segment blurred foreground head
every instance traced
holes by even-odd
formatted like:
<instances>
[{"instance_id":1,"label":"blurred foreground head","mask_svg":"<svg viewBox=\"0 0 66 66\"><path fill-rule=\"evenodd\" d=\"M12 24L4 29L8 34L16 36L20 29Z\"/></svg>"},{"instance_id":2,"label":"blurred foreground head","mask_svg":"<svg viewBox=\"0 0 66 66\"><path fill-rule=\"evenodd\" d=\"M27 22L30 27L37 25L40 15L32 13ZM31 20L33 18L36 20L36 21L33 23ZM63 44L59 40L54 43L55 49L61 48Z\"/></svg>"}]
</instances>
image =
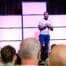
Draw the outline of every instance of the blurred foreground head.
<instances>
[{"instance_id":1,"label":"blurred foreground head","mask_svg":"<svg viewBox=\"0 0 66 66\"><path fill-rule=\"evenodd\" d=\"M66 66L66 45L56 45L52 50L51 54L50 52L49 61L49 65L47 66Z\"/></svg>"},{"instance_id":2,"label":"blurred foreground head","mask_svg":"<svg viewBox=\"0 0 66 66\"><path fill-rule=\"evenodd\" d=\"M40 51L41 47L40 49L40 44L39 40L38 40L34 38L26 38L28 39L24 39L21 43L20 47L20 51L21 63L24 65L37 65L39 61L40 57Z\"/></svg>"},{"instance_id":3,"label":"blurred foreground head","mask_svg":"<svg viewBox=\"0 0 66 66\"><path fill-rule=\"evenodd\" d=\"M15 64L16 58L16 52L15 48L9 45L5 46L1 49L1 56L4 63L11 63Z\"/></svg>"}]
</instances>

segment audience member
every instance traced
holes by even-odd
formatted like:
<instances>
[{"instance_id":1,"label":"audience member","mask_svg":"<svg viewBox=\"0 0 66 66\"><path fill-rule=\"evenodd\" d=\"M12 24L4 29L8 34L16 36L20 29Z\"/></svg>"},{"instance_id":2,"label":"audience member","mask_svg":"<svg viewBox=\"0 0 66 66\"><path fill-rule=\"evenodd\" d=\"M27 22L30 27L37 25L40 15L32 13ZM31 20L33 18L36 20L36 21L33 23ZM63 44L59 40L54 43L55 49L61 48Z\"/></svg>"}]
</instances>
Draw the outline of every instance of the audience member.
<instances>
[{"instance_id":1,"label":"audience member","mask_svg":"<svg viewBox=\"0 0 66 66\"><path fill-rule=\"evenodd\" d=\"M66 45L56 45L52 50L49 57L49 62L48 66L66 66Z\"/></svg>"},{"instance_id":2,"label":"audience member","mask_svg":"<svg viewBox=\"0 0 66 66\"><path fill-rule=\"evenodd\" d=\"M39 40L38 40L34 38L26 38L28 39L24 39L21 43L20 50L21 64L24 65L38 65L40 58L40 53L41 55L40 49L41 49Z\"/></svg>"},{"instance_id":3,"label":"audience member","mask_svg":"<svg viewBox=\"0 0 66 66\"><path fill-rule=\"evenodd\" d=\"M14 66L16 59L16 52L15 48L14 48L11 46L8 45L4 47L1 49L1 56L2 60L5 65L6 66Z\"/></svg>"}]
</instances>

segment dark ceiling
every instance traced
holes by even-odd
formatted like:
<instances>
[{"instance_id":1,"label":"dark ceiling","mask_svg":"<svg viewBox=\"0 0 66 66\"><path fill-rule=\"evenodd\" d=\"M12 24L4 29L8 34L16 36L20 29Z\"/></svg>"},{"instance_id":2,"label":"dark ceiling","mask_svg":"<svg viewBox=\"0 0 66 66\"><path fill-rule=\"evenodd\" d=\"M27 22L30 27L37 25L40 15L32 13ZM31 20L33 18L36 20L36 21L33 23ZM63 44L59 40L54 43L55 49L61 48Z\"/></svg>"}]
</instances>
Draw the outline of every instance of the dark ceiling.
<instances>
[{"instance_id":1,"label":"dark ceiling","mask_svg":"<svg viewBox=\"0 0 66 66\"><path fill-rule=\"evenodd\" d=\"M27 1L32 2L42 2L47 0L21 0L24 2L29 2Z\"/></svg>"},{"instance_id":2,"label":"dark ceiling","mask_svg":"<svg viewBox=\"0 0 66 66\"><path fill-rule=\"evenodd\" d=\"M0 15L13 15L11 14L15 15L19 15L20 14L21 16L22 12L22 2L42 2L46 1L47 3L47 10L49 14L66 14L66 0L0 0Z\"/></svg>"}]
</instances>

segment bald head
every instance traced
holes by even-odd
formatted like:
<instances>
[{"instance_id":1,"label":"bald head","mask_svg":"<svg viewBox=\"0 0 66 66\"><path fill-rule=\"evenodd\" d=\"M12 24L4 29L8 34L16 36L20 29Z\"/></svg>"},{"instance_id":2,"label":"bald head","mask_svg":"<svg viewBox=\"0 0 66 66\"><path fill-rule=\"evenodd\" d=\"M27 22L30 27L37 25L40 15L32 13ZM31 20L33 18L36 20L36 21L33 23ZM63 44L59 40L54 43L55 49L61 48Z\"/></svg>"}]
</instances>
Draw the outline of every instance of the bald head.
<instances>
[{"instance_id":1,"label":"bald head","mask_svg":"<svg viewBox=\"0 0 66 66\"><path fill-rule=\"evenodd\" d=\"M66 45L58 45L53 48L51 53L49 57L49 62L50 66L66 66Z\"/></svg>"},{"instance_id":2,"label":"bald head","mask_svg":"<svg viewBox=\"0 0 66 66\"><path fill-rule=\"evenodd\" d=\"M37 39L33 38L26 38L28 39L24 39L21 43L20 50L20 57L23 59L37 59L38 57L37 58L38 53L40 50L40 43Z\"/></svg>"}]
</instances>

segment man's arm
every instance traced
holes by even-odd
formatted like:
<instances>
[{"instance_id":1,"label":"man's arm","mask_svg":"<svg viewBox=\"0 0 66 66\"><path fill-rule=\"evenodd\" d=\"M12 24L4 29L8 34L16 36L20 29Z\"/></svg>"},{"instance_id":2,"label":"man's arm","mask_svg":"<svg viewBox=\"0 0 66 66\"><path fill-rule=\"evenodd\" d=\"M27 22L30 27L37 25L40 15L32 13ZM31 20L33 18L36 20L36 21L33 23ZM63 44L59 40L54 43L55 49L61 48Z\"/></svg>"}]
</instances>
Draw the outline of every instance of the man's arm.
<instances>
[{"instance_id":1,"label":"man's arm","mask_svg":"<svg viewBox=\"0 0 66 66\"><path fill-rule=\"evenodd\" d=\"M46 29L47 27L47 25L43 26L39 25L38 27L40 31Z\"/></svg>"},{"instance_id":2,"label":"man's arm","mask_svg":"<svg viewBox=\"0 0 66 66\"><path fill-rule=\"evenodd\" d=\"M50 29L52 31L53 31L53 27L49 25L47 26L49 30Z\"/></svg>"}]
</instances>

